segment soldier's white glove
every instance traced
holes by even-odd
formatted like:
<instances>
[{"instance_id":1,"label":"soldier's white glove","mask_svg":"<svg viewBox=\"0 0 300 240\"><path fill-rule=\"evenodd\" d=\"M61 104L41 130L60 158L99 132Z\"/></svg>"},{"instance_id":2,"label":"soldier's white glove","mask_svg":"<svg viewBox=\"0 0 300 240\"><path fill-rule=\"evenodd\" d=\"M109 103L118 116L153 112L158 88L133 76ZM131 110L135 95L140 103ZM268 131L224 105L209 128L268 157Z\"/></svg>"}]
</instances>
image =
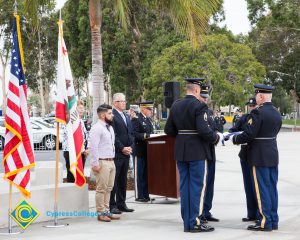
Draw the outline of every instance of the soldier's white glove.
<instances>
[{"instance_id":1,"label":"soldier's white glove","mask_svg":"<svg viewBox=\"0 0 300 240\"><path fill-rule=\"evenodd\" d=\"M218 136L219 136L219 140L217 144L217 146L221 146L223 144L224 138L223 134L219 132L217 132Z\"/></svg>"},{"instance_id":2,"label":"soldier's white glove","mask_svg":"<svg viewBox=\"0 0 300 240\"><path fill-rule=\"evenodd\" d=\"M229 132L225 132L224 134L223 132L224 139L225 141L229 140L230 135L231 135L233 134Z\"/></svg>"}]
</instances>

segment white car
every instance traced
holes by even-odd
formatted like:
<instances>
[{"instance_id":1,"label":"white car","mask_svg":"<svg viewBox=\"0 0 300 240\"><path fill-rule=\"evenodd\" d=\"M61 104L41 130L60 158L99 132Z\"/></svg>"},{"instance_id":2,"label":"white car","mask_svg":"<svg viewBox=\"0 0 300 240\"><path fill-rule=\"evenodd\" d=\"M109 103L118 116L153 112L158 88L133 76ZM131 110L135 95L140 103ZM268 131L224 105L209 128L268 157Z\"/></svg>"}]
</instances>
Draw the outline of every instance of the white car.
<instances>
[{"instance_id":1,"label":"white car","mask_svg":"<svg viewBox=\"0 0 300 240\"><path fill-rule=\"evenodd\" d=\"M53 125L47 123L42 121L41 118L32 118L30 119L33 137L33 142L35 146L39 148L41 146L46 149L48 150L52 150L56 149L56 128L53 127ZM6 130L4 124L5 119L4 118L0 118L0 150L3 150L4 147L5 131ZM62 143L62 134L61 130L59 136L60 134L59 142Z\"/></svg>"}]
</instances>

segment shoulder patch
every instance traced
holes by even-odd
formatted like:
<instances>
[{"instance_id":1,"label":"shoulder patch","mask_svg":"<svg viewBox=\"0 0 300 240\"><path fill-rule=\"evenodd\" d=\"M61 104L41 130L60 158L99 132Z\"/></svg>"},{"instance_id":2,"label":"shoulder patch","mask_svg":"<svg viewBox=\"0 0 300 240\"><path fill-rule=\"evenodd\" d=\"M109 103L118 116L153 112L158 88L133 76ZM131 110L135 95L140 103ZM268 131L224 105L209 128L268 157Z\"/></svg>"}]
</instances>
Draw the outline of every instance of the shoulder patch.
<instances>
[{"instance_id":1,"label":"shoulder patch","mask_svg":"<svg viewBox=\"0 0 300 240\"><path fill-rule=\"evenodd\" d=\"M251 117L248 121L248 125L252 125L253 121Z\"/></svg>"},{"instance_id":2,"label":"shoulder patch","mask_svg":"<svg viewBox=\"0 0 300 240\"><path fill-rule=\"evenodd\" d=\"M206 111L204 115L204 119L206 122L208 117Z\"/></svg>"}]
</instances>

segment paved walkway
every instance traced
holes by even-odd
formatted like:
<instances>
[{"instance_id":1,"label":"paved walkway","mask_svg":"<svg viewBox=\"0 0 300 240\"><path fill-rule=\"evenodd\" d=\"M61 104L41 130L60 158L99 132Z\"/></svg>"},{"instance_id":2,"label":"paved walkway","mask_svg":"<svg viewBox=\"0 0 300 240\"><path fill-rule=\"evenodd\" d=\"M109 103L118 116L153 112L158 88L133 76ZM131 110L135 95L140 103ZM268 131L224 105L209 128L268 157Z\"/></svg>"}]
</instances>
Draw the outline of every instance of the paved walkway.
<instances>
[{"instance_id":1,"label":"paved walkway","mask_svg":"<svg viewBox=\"0 0 300 240\"><path fill-rule=\"evenodd\" d=\"M184 233L181 219L179 202L174 200L167 202L162 199L158 199L152 204L135 203L133 200L133 192L128 192L128 206L135 209L134 213L121 214L123 219L109 223L97 222L95 218L76 218L63 220L59 221L71 224L68 227L56 229L47 229L42 227L46 223L33 224L22 234L17 236L7 237L0 236L0 239L10 239L51 240L70 239L74 240L91 239L128 239L133 240L182 239L237 240L243 239L248 240L300 240L300 176L300 133L282 132L278 138L280 155L279 178L279 213L280 219L279 230L268 233L264 232L253 232L245 230L248 224L241 222L241 218L245 216L245 198L243 190L242 179L239 160L237 156L239 148L228 143L226 147L219 147L217 150L217 163L215 193L213 212L214 216L220 218L221 222L212 224L217 229L211 233ZM90 209L94 212L94 192L90 192Z\"/></svg>"}]
</instances>

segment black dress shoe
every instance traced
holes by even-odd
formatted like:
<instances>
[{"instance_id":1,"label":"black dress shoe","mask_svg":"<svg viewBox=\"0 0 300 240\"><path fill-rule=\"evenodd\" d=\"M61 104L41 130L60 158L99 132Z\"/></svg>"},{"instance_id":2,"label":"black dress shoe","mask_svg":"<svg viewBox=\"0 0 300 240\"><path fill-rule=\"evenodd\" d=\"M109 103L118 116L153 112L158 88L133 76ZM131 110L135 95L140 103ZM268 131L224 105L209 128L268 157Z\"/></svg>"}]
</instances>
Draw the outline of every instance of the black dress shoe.
<instances>
[{"instance_id":1,"label":"black dress shoe","mask_svg":"<svg viewBox=\"0 0 300 240\"><path fill-rule=\"evenodd\" d=\"M272 230L278 230L278 225L274 226L272 226Z\"/></svg>"},{"instance_id":2,"label":"black dress shoe","mask_svg":"<svg viewBox=\"0 0 300 240\"><path fill-rule=\"evenodd\" d=\"M126 206L122 206L124 207L118 207L118 209L122 212L133 212L134 210L135 209L131 209Z\"/></svg>"},{"instance_id":3,"label":"black dress shoe","mask_svg":"<svg viewBox=\"0 0 300 240\"><path fill-rule=\"evenodd\" d=\"M144 199L148 200L146 201L151 201L151 202L155 201L155 198L151 198L149 197Z\"/></svg>"},{"instance_id":4,"label":"black dress shoe","mask_svg":"<svg viewBox=\"0 0 300 240\"><path fill-rule=\"evenodd\" d=\"M136 198L135 201L141 202L145 202L143 203L148 202L148 200L143 198Z\"/></svg>"},{"instance_id":5,"label":"black dress shoe","mask_svg":"<svg viewBox=\"0 0 300 240\"><path fill-rule=\"evenodd\" d=\"M117 208L113 208L109 211L113 214L122 214L122 212Z\"/></svg>"},{"instance_id":6,"label":"black dress shoe","mask_svg":"<svg viewBox=\"0 0 300 240\"><path fill-rule=\"evenodd\" d=\"M193 233L200 232L210 232L214 231L214 228L210 226L206 225L203 223L199 224L201 225L195 225L193 229L192 229L189 231Z\"/></svg>"},{"instance_id":7,"label":"black dress shoe","mask_svg":"<svg viewBox=\"0 0 300 240\"><path fill-rule=\"evenodd\" d=\"M249 225L247 228L247 230L256 231L272 231L272 228L263 228L259 225Z\"/></svg>"},{"instance_id":8,"label":"black dress shoe","mask_svg":"<svg viewBox=\"0 0 300 240\"><path fill-rule=\"evenodd\" d=\"M201 223L206 223L204 224L208 223L208 220L203 216L202 215L200 219Z\"/></svg>"},{"instance_id":9,"label":"black dress shoe","mask_svg":"<svg viewBox=\"0 0 300 240\"><path fill-rule=\"evenodd\" d=\"M215 222L219 222L219 219L215 218L212 216L212 215L204 218L208 221Z\"/></svg>"},{"instance_id":10,"label":"black dress shoe","mask_svg":"<svg viewBox=\"0 0 300 240\"><path fill-rule=\"evenodd\" d=\"M254 218L245 217L247 218L242 218L243 223L244 222L254 221L258 220Z\"/></svg>"},{"instance_id":11,"label":"black dress shoe","mask_svg":"<svg viewBox=\"0 0 300 240\"><path fill-rule=\"evenodd\" d=\"M190 232L190 230L188 229L184 229L184 232Z\"/></svg>"}]
</instances>

